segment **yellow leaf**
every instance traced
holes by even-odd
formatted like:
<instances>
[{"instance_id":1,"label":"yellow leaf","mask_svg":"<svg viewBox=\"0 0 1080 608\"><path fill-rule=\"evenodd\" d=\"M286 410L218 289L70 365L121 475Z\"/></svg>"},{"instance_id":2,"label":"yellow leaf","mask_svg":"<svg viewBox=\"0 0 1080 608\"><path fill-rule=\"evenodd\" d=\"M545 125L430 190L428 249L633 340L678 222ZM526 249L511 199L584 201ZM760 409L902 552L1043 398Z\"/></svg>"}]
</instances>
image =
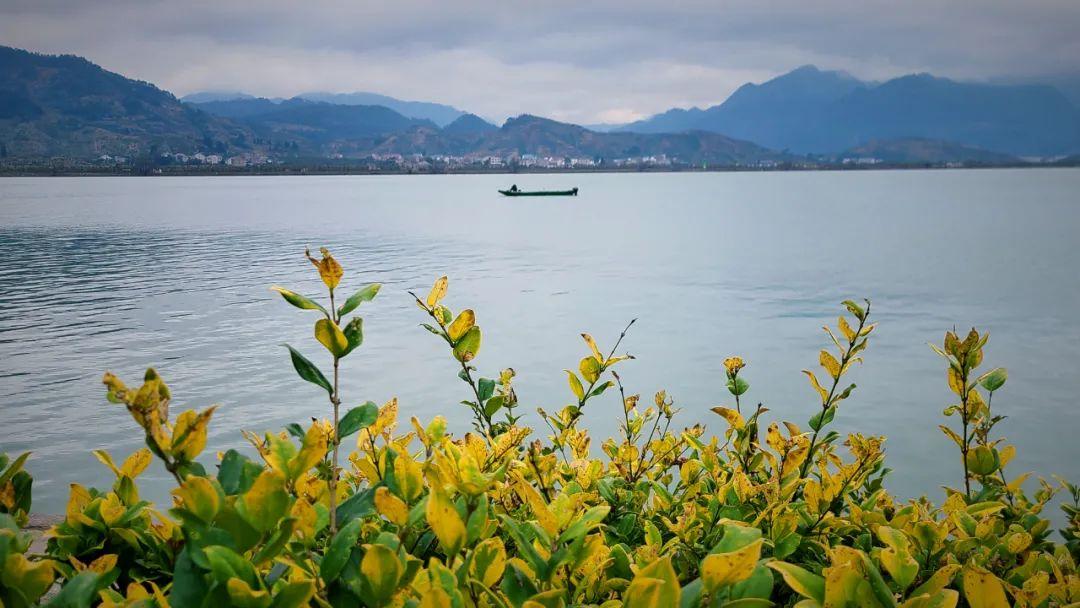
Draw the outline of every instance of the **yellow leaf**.
<instances>
[{"instance_id":1,"label":"yellow leaf","mask_svg":"<svg viewBox=\"0 0 1080 608\"><path fill-rule=\"evenodd\" d=\"M559 529L557 520L537 490L530 484L523 479L519 479L517 486L518 492L529 504L541 526L549 535L553 535L557 533Z\"/></svg>"},{"instance_id":2,"label":"yellow leaf","mask_svg":"<svg viewBox=\"0 0 1080 608\"><path fill-rule=\"evenodd\" d=\"M361 561L361 572L365 578L370 589L376 600L385 600L392 596L397 587L404 570L394 551L384 545L372 544L365 546L365 553Z\"/></svg>"},{"instance_id":3,"label":"yellow leaf","mask_svg":"<svg viewBox=\"0 0 1080 608\"><path fill-rule=\"evenodd\" d=\"M840 316L838 319L838 326L841 331L850 343L855 337L856 333L850 326L844 316Z\"/></svg>"},{"instance_id":4,"label":"yellow leaf","mask_svg":"<svg viewBox=\"0 0 1080 608\"><path fill-rule=\"evenodd\" d=\"M343 269L340 264L336 261L327 249L324 247L319 249L323 259L317 260L310 255L310 251L305 250L305 255L318 270L321 278L325 285L332 290L337 287L343 275Z\"/></svg>"},{"instance_id":5,"label":"yellow leaf","mask_svg":"<svg viewBox=\"0 0 1080 608\"><path fill-rule=\"evenodd\" d=\"M435 485L429 495L426 507L426 514L427 522L438 539L446 556L455 556L464 544L466 533L465 526L453 503L443 490Z\"/></svg>"},{"instance_id":6,"label":"yellow leaf","mask_svg":"<svg viewBox=\"0 0 1080 608\"><path fill-rule=\"evenodd\" d=\"M445 591L436 587L432 587L424 592L421 597L420 608L451 608L451 599Z\"/></svg>"},{"instance_id":7,"label":"yellow leaf","mask_svg":"<svg viewBox=\"0 0 1080 608\"><path fill-rule=\"evenodd\" d=\"M590 335L586 333L580 334L589 347L597 361L604 364L604 357L600 352L594 339Z\"/></svg>"},{"instance_id":8,"label":"yellow leaf","mask_svg":"<svg viewBox=\"0 0 1080 608\"><path fill-rule=\"evenodd\" d=\"M213 406L198 414L193 410L186 411L178 416L171 443L171 451L173 455L182 460L193 461L205 447L207 436L207 426L217 406Z\"/></svg>"},{"instance_id":9,"label":"yellow leaf","mask_svg":"<svg viewBox=\"0 0 1080 608\"><path fill-rule=\"evenodd\" d=\"M324 459L327 453L329 442L329 434L322 424L314 422L306 433L299 451L296 456L291 459L288 464L290 479L294 480Z\"/></svg>"},{"instance_id":10,"label":"yellow leaf","mask_svg":"<svg viewBox=\"0 0 1080 608\"><path fill-rule=\"evenodd\" d=\"M228 579L226 586L227 592L231 601L230 604L238 608L259 608L268 607L272 601L267 590L253 590L246 582L239 578L234 577Z\"/></svg>"},{"instance_id":11,"label":"yellow leaf","mask_svg":"<svg viewBox=\"0 0 1080 608\"><path fill-rule=\"evenodd\" d=\"M825 350L821 350L819 357L819 361L821 365L829 374L834 380L839 378L841 371L840 364L832 354Z\"/></svg>"},{"instance_id":12,"label":"yellow leaf","mask_svg":"<svg viewBox=\"0 0 1080 608\"><path fill-rule=\"evenodd\" d=\"M624 608L673 608L679 605L681 597L681 589L677 576L671 563L671 557L666 557L658 560L641 569L635 576L624 595Z\"/></svg>"},{"instance_id":13,"label":"yellow leaf","mask_svg":"<svg viewBox=\"0 0 1080 608\"><path fill-rule=\"evenodd\" d=\"M571 370L564 370L568 375L568 382L570 387L576 398L580 401L584 399L584 388L576 375Z\"/></svg>"},{"instance_id":14,"label":"yellow leaf","mask_svg":"<svg viewBox=\"0 0 1080 608\"><path fill-rule=\"evenodd\" d=\"M493 587L502 577L506 563L506 553L503 541L496 536L485 540L477 545L473 551L473 556L469 566L471 575L477 580L481 581L484 586Z\"/></svg>"},{"instance_id":15,"label":"yellow leaf","mask_svg":"<svg viewBox=\"0 0 1080 608\"><path fill-rule=\"evenodd\" d=\"M213 485L206 477L191 476L186 479L181 487L174 490L171 493L181 500L185 508L207 523L212 522L220 509L221 503L220 497Z\"/></svg>"},{"instance_id":16,"label":"yellow leaf","mask_svg":"<svg viewBox=\"0 0 1080 608\"><path fill-rule=\"evenodd\" d=\"M1005 594L1004 588L1000 580L990 572L977 566L970 565L964 567L962 577L964 596L971 608L1009 608L1010 605Z\"/></svg>"},{"instance_id":17,"label":"yellow leaf","mask_svg":"<svg viewBox=\"0 0 1080 608\"><path fill-rule=\"evenodd\" d=\"M339 357L346 353L348 349L348 340L344 333L332 320L326 318L322 318L315 322L314 331L314 336L333 356Z\"/></svg>"},{"instance_id":18,"label":"yellow leaf","mask_svg":"<svg viewBox=\"0 0 1080 608\"><path fill-rule=\"evenodd\" d=\"M803 370L803 373L807 375L813 387L818 393L820 397L822 404L825 404L825 402L828 397L828 392L821 386L816 377L811 371L807 370Z\"/></svg>"},{"instance_id":19,"label":"yellow leaf","mask_svg":"<svg viewBox=\"0 0 1080 608\"><path fill-rule=\"evenodd\" d=\"M475 315L472 309L467 309L462 311L446 330L452 341L457 342L470 329L475 325Z\"/></svg>"},{"instance_id":20,"label":"yellow leaf","mask_svg":"<svg viewBox=\"0 0 1080 608\"><path fill-rule=\"evenodd\" d=\"M393 523L400 526L405 524L408 519L408 507L401 499L393 495L385 486L381 486L376 489L374 500L376 508L380 514L384 516Z\"/></svg>"},{"instance_id":21,"label":"yellow leaf","mask_svg":"<svg viewBox=\"0 0 1080 608\"><path fill-rule=\"evenodd\" d=\"M143 472L152 460L152 454L148 448L142 448L129 456L120 467L120 473L123 475L133 479Z\"/></svg>"},{"instance_id":22,"label":"yellow leaf","mask_svg":"<svg viewBox=\"0 0 1080 608\"><path fill-rule=\"evenodd\" d=\"M45 560L34 563L21 554L12 552L2 565L3 586L20 591L22 596L36 605L36 601L51 587L55 576L51 561ZM116 556L112 555L114 561Z\"/></svg>"},{"instance_id":23,"label":"yellow leaf","mask_svg":"<svg viewBox=\"0 0 1080 608\"><path fill-rule=\"evenodd\" d=\"M701 578L706 590L711 594L721 587L742 581L750 577L756 567L764 540L760 539L736 551L708 555L701 564Z\"/></svg>"},{"instance_id":24,"label":"yellow leaf","mask_svg":"<svg viewBox=\"0 0 1080 608\"><path fill-rule=\"evenodd\" d=\"M448 278L445 276L441 276L434 284L427 297L426 301L428 308L432 308L438 304L446 294L448 285Z\"/></svg>"},{"instance_id":25,"label":"yellow leaf","mask_svg":"<svg viewBox=\"0 0 1080 608\"><path fill-rule=\"evenodd\" d=\"M963 396L965 392L964 388L964 384L958 372L950 366L947 371L948 385L953 392L959 396Z\"/></svg>"},{"instance_id":26,"label":"yellow leaf","mask_svg":"<svg viewBox=\"0 0 1080 608\"><path fill-rule=\"evenodd\" d=\"M725 418L732 427L736 429L741 429L745 426L745 422L742 416L735 410L723 407L714 407L710 410Z\"/></svg>"}]
</instances>

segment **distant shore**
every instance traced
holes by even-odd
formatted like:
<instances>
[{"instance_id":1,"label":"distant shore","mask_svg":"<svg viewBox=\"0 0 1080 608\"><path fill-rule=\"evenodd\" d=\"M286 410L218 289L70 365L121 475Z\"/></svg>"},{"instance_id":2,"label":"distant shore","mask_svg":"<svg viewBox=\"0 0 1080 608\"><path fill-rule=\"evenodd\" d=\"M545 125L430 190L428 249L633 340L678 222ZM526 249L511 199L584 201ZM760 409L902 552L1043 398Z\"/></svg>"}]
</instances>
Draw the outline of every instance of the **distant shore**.
<instances>
[{"instance_id":1,"label":"distant shore","mask_svg":"<svg viewBox=\"0 0 1080 608\"><path fill-rule=\"evenodd\" d=\"M211 166L177 166L155 167L123 166L100 167L84 166L8 166L0 165L0 177L63 177L122 176L143 177L166 176L257 176L370 175L519 175L544 174L653 173L771 172L917 170L938 169L1067 168L1080 167L1080 159L1067 162L1047 163L883 163L861 165L853 164L783 164L771 167L727 165L696 167L685 166L669 167L598 167L582 169L524 168L513 169L501 168L484 169L472 167L452 170L378 169L345 165L266 165L243 167Z\"/></svg>"}]
</instances>

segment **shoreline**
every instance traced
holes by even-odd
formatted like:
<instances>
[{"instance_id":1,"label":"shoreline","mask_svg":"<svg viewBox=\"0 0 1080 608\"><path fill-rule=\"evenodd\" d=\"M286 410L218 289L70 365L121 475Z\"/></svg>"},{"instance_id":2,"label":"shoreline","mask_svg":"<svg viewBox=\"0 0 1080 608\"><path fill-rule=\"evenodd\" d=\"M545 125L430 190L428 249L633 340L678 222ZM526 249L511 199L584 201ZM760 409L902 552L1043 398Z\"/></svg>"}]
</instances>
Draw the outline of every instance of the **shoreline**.
<instances>
[{"instance_id":1,"label":"shoreline","mask_svg":"<svg viewBox=\"0 0 1080 608\"><path fill-rule=\"evenodd\" d=\"M722 166L703 168L680 167L674 168L654 167L574 169L536 169L496 170L473 169L429 171L407 169L397 170L372 170L339 166L270 166L235 168L158 167L154 168L127 167L119 168L57 168L53 167L13 168L0 167L0 178L9 177L208 177L249 176L358 176L403 175L429 176L434 175L564 175L587 174L688 173L856 172L875 171L936 170L1003 169L1066 169L1080 167L1080 162L1065 163L949 164L941 163L882 163L871 165L838 165L757 167L745 166Z\"/></svg>"}]
</instances>

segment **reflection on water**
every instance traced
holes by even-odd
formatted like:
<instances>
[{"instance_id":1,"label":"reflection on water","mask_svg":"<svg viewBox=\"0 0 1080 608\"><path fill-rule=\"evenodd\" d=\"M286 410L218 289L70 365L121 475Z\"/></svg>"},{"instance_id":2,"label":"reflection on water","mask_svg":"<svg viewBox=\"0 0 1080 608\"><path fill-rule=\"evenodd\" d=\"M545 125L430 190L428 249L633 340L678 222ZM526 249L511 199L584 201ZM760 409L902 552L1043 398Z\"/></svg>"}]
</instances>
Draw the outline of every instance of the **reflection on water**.
<instances>
[{"instance_id":1,"label":"reflection on water","mask_svg":"<svg viewBox=\"0 0 1080 608\"><path fill-rule=\"evenodd\" d=\"M106 403L99 376L107 368L134 383L146 366L157 366L174 389L174 410L219 403L207 454L242 445L238 429L267 430L326 413L320 390L295 378L281 343L289 341L322 365L327 360L310 334L314 318L288 306L267 289L276 282L314 296L322 285L302 254L305 246L328 245L346 266L346 287L379 280L385 287L375 302L363 305L366 344L346 362L343 389L347 404L399 396L404 416L446 415L459 431L468 427L454 363L428 332L405 290L426 289L440 273L451 276L449 306L475 308L486 339L477 364L486 376L513 365L524 410L557 408L571 399L563 371L586 352L577 334L588 331L609 344L628 319L639 318L625 344L638 358L622 369L629 390L648 394L666 387L682 409L683 423L705 422L722 429L709 407L725 404L721 360L736 353L748 360L749 398L764 403L776 417L806 423L816 398L798 370L812 366L827 339L818 328L834 319L843 298L871 297L881 325L854 380L860 386L837 416L838 430L887 434L894 487L905 494L937 492L936 486L957 480L958 463L936 427L950 398L941 361L926 347L948 328L975 325L992 333L987 362L1010 368L1010 379L994 406L1010 418L999 427L1021 448L1017 468L1080 478L1074 397L1079 392L1080 298L1075 237L1080 226L1080 171L1026 171L514 176L520 188L581 187L577 199L523 201L498 198L506 176L111 179L7 179L0 182L0 450L32 450L36 509L59 512L74 479L107 485L111 476L88 452L101 446L123 457L142 441L124 410ZM603 436L614 433L618 398L612 392L586 412L587 425ZM161 501L169 485L163 468L145 473L146 495Z\"/></svg>"}]
</instances>

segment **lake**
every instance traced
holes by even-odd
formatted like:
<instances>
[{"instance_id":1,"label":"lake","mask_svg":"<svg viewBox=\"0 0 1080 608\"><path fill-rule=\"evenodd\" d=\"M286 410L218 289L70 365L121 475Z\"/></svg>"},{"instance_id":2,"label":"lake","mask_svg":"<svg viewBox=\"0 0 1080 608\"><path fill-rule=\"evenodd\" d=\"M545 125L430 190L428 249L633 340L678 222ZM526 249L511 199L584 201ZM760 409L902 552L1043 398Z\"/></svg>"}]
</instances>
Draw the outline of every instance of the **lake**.
<instances>
[{"instance_id":1,"label":"lake","mask_svg":"<svg viewBox=\"0 0 1080 608\"><path fill-rule=\"evenodd\" d=\"M1077 396L1080 392L1080 169L747 173L312 177L7 178L0 186L0 451L33 451L35 511L62 513L71 481L107 486L114 477L89 451L105 447L119 460L142 445L141 432L122 407L106 403L100 377L108 369L136 385L145 367L156 366L173 389L172 412L219 403L203 462L212 464L214 452L245 445L239 429L271 430L329 412L324 392L296 377L282 343L288 341L325 368L329 357L311 335L316 315L293 309L267 288L276 283L316 296L323 286L302 252L325 244L344 265L346 290L377 281L385 284L376 301L362 305L366 343L343 364L345 406L399 397L403 420L445 415L457 432L468 429L467 392L443 343L418 326L426 319L405 291L426 291L437 276L450 275L448 306L474 308L485 339L476 363L485 376L513 366L523 411L555 410L572 399L564 373L589 351L578 335L587 330L607 349L630 318L639 319L623 344L637 358L620 366L628 390L647 398L663 387L675 398L683 426L703 421L718 434L727 426L708 408L733 403L724 386L722 359L735 353L747 359L748 401L765 403L771 417L806 425L818 398L799 370L817 368L817 351L830 343L820 326L835 323L842 299L870 297L879 327L852 379L859 387L838 412L835 429L888 435L889 487L904 497L927 493L940 500L942 484L961 485L959 456L937 427L950 400L943 361L928 348L950 328L990 331L986 365L1008 367L1009 380L992 405L1009 418L998 427L1020 450L1009 471L1080 478ZM616 433L620 407L614 390L589 405L584 423L601 438ZM495 192L515 182L522 189L581 187L577 198L506 199ZM157 464L141 477L145 497L164 501L173 482Z\"/></svg>"}]
</instances>

